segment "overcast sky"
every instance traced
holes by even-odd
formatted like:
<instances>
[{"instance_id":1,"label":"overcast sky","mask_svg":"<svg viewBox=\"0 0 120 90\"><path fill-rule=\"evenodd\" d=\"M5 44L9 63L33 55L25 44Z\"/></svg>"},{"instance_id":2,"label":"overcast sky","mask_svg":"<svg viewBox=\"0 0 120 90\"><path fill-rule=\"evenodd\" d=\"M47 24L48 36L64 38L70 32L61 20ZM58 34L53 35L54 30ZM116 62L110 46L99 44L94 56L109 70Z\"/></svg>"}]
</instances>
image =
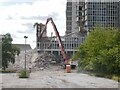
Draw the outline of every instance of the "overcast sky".
<instances>
[{"instance_id":1,"label":"overcast sky","mask_svg":"<svg viewBox=\"0 0 120 90\"><path fill-rule=\"evenodd\" d=\"M35 28L33 28L34 23L36 23L36 22L45 24L46 20L48 17L52 17L57 27L60 34L60 35L64 35L65 34L66 26L65 12L66 10L66 0L0 0L0 34L4 34L9 33L11 34L13 39L13 43L22 44L24 44L24 36L26 35L28 36L27 43L31 45L33 49L35 47L36 43L35 44L36 39L36 35ZM47 28L48 36L50 36L50 33L53 32L54 34L54 31L50 22L49 23Z\"/></svg>"}]
</instances>

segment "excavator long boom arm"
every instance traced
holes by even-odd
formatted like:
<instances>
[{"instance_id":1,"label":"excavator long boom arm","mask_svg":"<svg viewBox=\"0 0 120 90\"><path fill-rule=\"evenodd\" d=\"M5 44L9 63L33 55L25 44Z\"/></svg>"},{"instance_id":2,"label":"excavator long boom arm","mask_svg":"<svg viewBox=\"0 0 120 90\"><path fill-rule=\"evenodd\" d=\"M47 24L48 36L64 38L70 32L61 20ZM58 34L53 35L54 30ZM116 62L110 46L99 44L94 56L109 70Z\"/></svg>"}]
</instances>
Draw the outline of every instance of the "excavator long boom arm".
<instances>
[{"instance_id":1,"label":"excavator long boom arm","mask_svg":"<svg viewBox=\"0 0 120 90\"><path fill-rule=\"evenodd\" d=\"M63 56L64 60L64 64L68 64L69 60L68 56L66 55L64 47L62 43L62 41L60 37L59 33L55 24L56 23L54 23L52 18L48 18L46 23L46 27L47 27L47 23L50 21L51 21L55 34L58 40L60 49L61 49L61 53Z\"/></svg>"}]
</instances>

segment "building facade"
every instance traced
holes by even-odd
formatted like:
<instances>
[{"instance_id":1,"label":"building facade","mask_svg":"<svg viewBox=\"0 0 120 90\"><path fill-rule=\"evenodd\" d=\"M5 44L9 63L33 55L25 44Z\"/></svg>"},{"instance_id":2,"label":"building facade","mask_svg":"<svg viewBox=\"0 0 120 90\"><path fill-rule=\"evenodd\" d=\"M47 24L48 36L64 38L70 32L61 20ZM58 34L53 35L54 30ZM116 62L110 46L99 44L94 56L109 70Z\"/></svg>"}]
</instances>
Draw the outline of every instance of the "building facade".
<instances>
[{"instance_id":1,"label":"building facade","mask_svg":"<svg viewBox=\"0 0 120 90\"><path fill-rule=\"evenodd\" d=\"M66 34L67 34L77 31L81 31L83 29L87 30L88 31L89 31L95 27L99 26L102 27L120 27L120 1L118 0L67 0L68 2L67 1L66 16ZM67 18L70 17L72 18ZM73 23L70 23L71 22Z\"/></svg>"},{"instance_id":2,"label":"building facade","mask_svg":"<svg viewBox=\"0 0 120 90\"><path fill-rule=\"evenodd\" d=\"M72 15L73 17L72 12L72 4L73 6L72 2L67 2L66 7L66 34L68 34L72 32Z\"/></svg>"},{"instance_id":3,"label":"building facade","mask_svg":"<svg viewBox=\"0 0 120 90\"><path fill-rule=\"evenodd\" d=\"M84 8L84 2L79 2L79 0L73 0L75 1L69 0L67 0L66 9L66 34L70 34L71 33L80 31L81 28L79 27L84 25L82 24L84 20L84 13L85 15ZM72 37L76 36L74 35L76 34L72 35Z\"/></svg>"},{"instance_id":4,"label":"building facade","mask_svg":"<svg viewBox=\"0 0 120 90\"><path fill-rule=\"evenodd\" d=\"M58 41L56 37L51 37L53 38L49 37L42 37L47 40L43 42L38 42L36 43L40 45L38 46L37 47L38 52L50 52L51 54L60 55L61 55L61 51ZM82 41L83 43L85 38L81 37L81 38L76 37L72 37L68 39L68 37L63 37L65 36L61 37L62 43L66 53L70 58L75 52L79 51L77 49L78 47L81 43Z\"/></svg>"},{"instance_id":5,"label":"building facade","mask_svg":"<svg viewBox=\"0 0 120 90\"><path fill-rule=\"evenodd\" d=\"M116 0L116 3L115 0L112 2L113 1L109 2L87 2L86 0L85 5L85 25L88 31L89 30L90 30L94 27L100 26L101 27L119 27L119 4Z\"/></svg>"}]
</instances>

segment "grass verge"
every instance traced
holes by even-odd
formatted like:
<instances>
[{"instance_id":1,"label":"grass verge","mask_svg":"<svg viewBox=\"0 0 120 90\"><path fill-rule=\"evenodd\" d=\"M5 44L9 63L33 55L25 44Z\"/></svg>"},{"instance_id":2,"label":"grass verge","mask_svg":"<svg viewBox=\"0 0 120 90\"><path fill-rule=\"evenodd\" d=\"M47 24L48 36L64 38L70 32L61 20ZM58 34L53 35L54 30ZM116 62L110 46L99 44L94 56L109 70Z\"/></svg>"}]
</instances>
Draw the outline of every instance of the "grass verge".
<instances>
[{"instance_id":1,"label":"grass verge","mask_svg":"<svg viewBox=\"0 0 120 90\"><path fill-rule=\"evenodd\" d=\"M0 73L16 73L16 70L0 70Z\"/></svg>"},{"instance_id":2,"label":"grass verge","mask_svg":"<svg viewBox=\"0 0 120 90\"><path fill-rule=\"evenodd\" d=\"M100 77L107 78L120 82L120 75L112 74L107 74L95 72L90 72L89 75L94 76Z\"/></svg>"}]
</instances>

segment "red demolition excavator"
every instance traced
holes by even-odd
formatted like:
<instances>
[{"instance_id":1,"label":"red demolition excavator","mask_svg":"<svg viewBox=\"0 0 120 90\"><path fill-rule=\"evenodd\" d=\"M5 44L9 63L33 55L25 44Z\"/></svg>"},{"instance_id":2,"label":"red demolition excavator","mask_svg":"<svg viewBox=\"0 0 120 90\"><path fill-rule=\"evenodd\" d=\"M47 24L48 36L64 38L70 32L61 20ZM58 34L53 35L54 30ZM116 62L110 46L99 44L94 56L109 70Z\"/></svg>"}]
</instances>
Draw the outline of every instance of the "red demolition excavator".
<instances>
[{"instance_id":1,"label":"red demolition excavator","mask_svg":"<svg viewBox=\"0 0 120 90\"><path fill-rule=\"evenodd\" d=\"M63 47L62 41L60 37L59 33L55 24L52 18L48 18L45 25L45 29L44 30L48 29L47 28L47 25L49 21L51 21L55 34L58 40L59 46L61 50L61 54L63 55L64 61L64 68L65 68L67 73L70 73L71 71L71 65L72 67L71 63L71 59L69 58L68 57L66 53L65 52L64 45ZM44 32L44 31L43 30L43 32Z\"/></svg>"}]
</instances>

